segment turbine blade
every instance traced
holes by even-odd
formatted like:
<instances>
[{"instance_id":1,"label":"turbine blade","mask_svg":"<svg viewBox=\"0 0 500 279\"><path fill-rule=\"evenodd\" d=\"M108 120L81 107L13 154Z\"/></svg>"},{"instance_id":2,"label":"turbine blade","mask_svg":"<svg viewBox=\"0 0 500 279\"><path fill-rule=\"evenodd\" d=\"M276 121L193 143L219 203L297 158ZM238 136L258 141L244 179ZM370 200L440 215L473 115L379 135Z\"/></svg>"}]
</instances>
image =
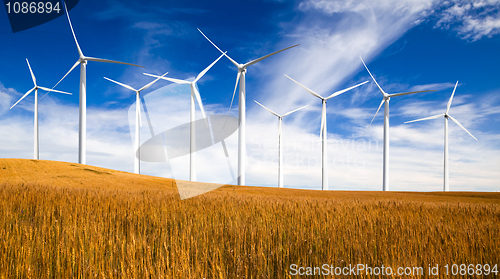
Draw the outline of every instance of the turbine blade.
<instances>
[{"instance_id":1,"label":"turbine blade","mask_svg":"<svg viewBox=\"0 0 500 279\"><path fill-rule=\"evenodd\" d=\"M350 87L349 88L338 91L329 96L330 97L324 98L327 100L331 98L335 97L343 93L355 88L364 84L368 82L369 81L365 81L365 82L358 84L354 86Z\"/></svg>"},{"instance_id":2,"label":"turbine blade","mask_svg":"<svg viewBox=\"0 0 500 279\"><path fill-rule=\"evenodd\" d=\"M441 114L437 115L428 117L415 120L404 122L405 124L408 123L416 122L421 121L435 119L445 115L446 114Z\"/></svg>"},{"instance_id":3,"label":"turbine blade","mask_svg":"<svg viewBox=\"0 0 500 279\"><path fill-rule=\"evenodd\" d=\"M15 106L28 95L34 90L35 90L36 87L33 87L33 88L26 92L15 104L10 107L10 109L11 109Z\"/></svg>"},{"instance_id":4,"label":"turbine blade","mask_svg":"<svg viewBox=\"0 0 500 279\"><path fill-rule=\"evenodd\" d=\"M196 98L198 103L201 110L202 114L206 121L206 116L204 108L202 102L201 97L197 88L196 89L196 85L194 83L191 85L194 89L195 96ZM208 123L207 124L208 126Z\"/></svg>"},{"instance_id":5,"label":"turbine blade","mask_svg":"<svg viewBox=\"0 0 500 279\"><path fill-rule=\"evenodd\" d=\"M220 56L206 68L201 72L198 75L194 81L195 82L197 82L200 78L204 76L205 73L217 62L223 57L225 53L224 53Z\"/></svg>"},{"instance_id":6,"label":"turbine blade","mask_svg":"<svg viewBox=\"0 0 500 279\"><path fill-rule=\"evenodd\" d=\"M309 105L304 106L299 108L286 113L281 117L283 117L293 113L304 108L308 106Z\"/></svg>"},{"instance_id":7,"label":"turbine blade","mask_svg":"<svg viewBox=\"0 0 500 279\"><path fill-rule=\"evenodd\" d=\"M57 84L52 87L55 88L68 74L80 64L80 61L77 61L70 69L58 82L59 83L55 83Z\"/></svg>"},{"instance_id":8,"label":"turbine blade","mask_svg":"<svg viewBox=\"0 0 500 279\"><path fill-rule=\"evenodd\" d=\"M452 100L454 96L456 88L457 88L458 82L459 81L457 81L451 96L448 102L447 107L446 113L447 115L449 111L451 106Z\"/></svg>"},{"instance_id":9,"label":"turbine blade","mask_svg":"<svg viewBox=\"0 0 500 279\"><path fill-rule=\"evenodd\" d=\"M148 88L158 81L160 79L162 78L160 77L164 77L164 76L169 73L167 72L161 76L157 77L156 79L144 86L137 91L141 91L144 90Z\"/></svg>"},{"instance_id":10,"label":"turbine blade","mask_svg":"<svg viewBox=\"0 0 500 279\"><path fill-rule=\"evenodd\" d=\"M241 73L239 72L238 71L235 87L233 93L232 99L230 105L230 107L228 111L228 116L231 110L232 106L235 96L236 91L238 86L238 84L240 77ZM227 121L227 118L226 119ZM224 126L225 128L225 125Z\"/></svg>"},{"instance_id":11,"label":"turbine blade","mask_svg":"<svg viewBox=\"0 0 500 279\"><path fill-rule=\"evenodd\" d=\"M268 111L278 117L282 117L281 116L269 109L260 103L255 100L254 100L255 102Z\"/></svg>"},{"instance_id":12,"label":"turbine blade","mask_svg":"<svg viewBox=\"0 0 500 279\"><path fill-rule=\"evenodd\" d=\"M66 15L67 15L68 20L71 30L72 33L77 47L80 58L84 57L83 53L79 45L74 31L72 25L69 15L69 13L66 6L65 2L63 0Z\"/></svg>"},{"instance_id":13,"label":"turbine blade","mask_svg":"<svg viewBox=\"0 0 500 279\"><path fill-rule=\"evenodd\" d=\"M365 63L361 57L360 55L360 58L364 66L375 83L379 89L381 93L385 96L386 94L385 92L377 82L367 67Z\"/></svg>"},{"instance_id":14,"label":"turbine blade","mask_svg":"<svg viewBox=\"0 0 500 279\"><path fill-rule=\"evenodd\" d=\"M191 84L191 82L184 80L176 79L162 76L152 75L154 74L142 73L145 75L153 77L158 78L169 81L179 84Z\"/></svg>"},{"instance_id":15,"label":"turbine blade","mask_svg":"<svg viewBox=\"0 0 500 279\"><path fill-rule=\"evenodd\" d=\"M144 66L142 66L130 63L123 62L112 60L99 58L91 57L85 57L85 60L99 62L111 63L120 64L129 65L133 66L140 67L144 68Z\"/></svg>"},{"instance_id":16,"label":"turbine blade","mask_svg":"<svg viewBox=\"0 0 500 279\"><path fill-rule=\"evenodd\" d=\"M289 49L295 47L299 45L300 44L297 44L283 49L272 53L259 58L246 63L242 66L242 68L246 68L247 67L263 60L278 53Z\"/></svg>"},{"instance_id":17,"label":"turbine blade","mask_svg":"<svg viewBox=\"0 0 500 279\"><path fill-rule=\"evenodd\" d=\"M320 96L320 95L308 88L296 81L287 75L285 74L286 78L287 77L294 82L303 88L307 91L314 96L319 98L323 100L324 98Z\"/></svg>"},{"instance_id":18,"label":"turbine blade","mask_svg":"<svg viewBox=\"0 0 500 279\"><path fill-rule=\"evenodd\" d=\"M476 138L463 126L454 118L448 115L450 119L454 122L464 130L472 137L477 141L477 138Z\"/></svg>"},{"instance_id":19,"label":"turbine blade","mask_svg":"<svg viewBox=\"0 0 500 279\"><path fill-rule=\"evenodd\" d=\"M133 91L137 91L135 89L130 86L119 82L106 77L103 78L105 79L121 86Z\"/></svg>"},{"instance_id":20,"label":"turbine blade","mask_svg":"<svg viewBox=\"0 0 500 279\"><path fill-rule=\"evenodd\" d=\"M64 78L60 78L62 79L58 81L58 83L52 87L52 89L56 87L72 70L79 64L80 64L80 61L77 61L71 68L63 77ZM50 93L50 91L48 92L39 99L38 101L42 100L46 95Z\"/></svg>"},{"instance_id":21,"label":"turbine blade","mask_svg":"<svg viewBox=\"0 0 500 279\"><path fill-rule=\"evenodd\" d=\"M395 97L405 95L418 93L429 92L434 92L437 90L425 90L421 91L417 91L407 92L400 93L388 94L389 97Z\"/></svg>"},{"instance_id":22,"label":"turbine blade","mask_svg":"<svg viewBox=\"0 0 500 279\"><path fill-rule=\"evenodd\" d=\"M197 28L200 33L217 49L222 53L237 67L240 65L236 62L236 61L231 58L216 45L198 28Z\"/></svg>"},{"instance_id":23,"label":"turbine blade","mask_svg":"<svg viewBox=\"0 0 500 279\"><path fill-rule=\"evenodd\" d=\"M47 91L47 93L53 92L65 94L72 95L72 93L70 93L66 92L53 89L51 89L44 87L38 86L38 88L43 90L46 91Z\"/></svg>"},{"instance_id":24,"label":"turbine blade","mask_svg":"<svg viewBox=\"0 0 500 279\"><path fill-rule=\"evenodd\" d=\"M375 114L370 123L365 130L363 134L363 137L366 133L366 132L371 125L379 111L382 106L383 105L385 100L383 99L380 104Z\"/></svg>"},{"instance_id":25,"label":"turbine blade","mask_svg":"<svg viewBox=\"0 0 500 279\"><path fill-rule=\"evenodd\" d=\"M29 63L28 59L26 58L27 63L30 71L33 82L36 87L37 83L36 85L36 79L34 74Z\"/></svg>"}]
</instances>

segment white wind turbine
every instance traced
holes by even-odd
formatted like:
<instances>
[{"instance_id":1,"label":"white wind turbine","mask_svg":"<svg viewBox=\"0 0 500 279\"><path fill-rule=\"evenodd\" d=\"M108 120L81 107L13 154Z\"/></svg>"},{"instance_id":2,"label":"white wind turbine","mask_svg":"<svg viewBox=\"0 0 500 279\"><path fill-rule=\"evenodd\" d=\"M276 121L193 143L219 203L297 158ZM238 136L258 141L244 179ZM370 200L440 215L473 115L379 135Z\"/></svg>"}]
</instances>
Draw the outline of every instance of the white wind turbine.
<instances>
[{"instance_id":1,"label":"white wind turbine","mask_svg":"<svg viewBox=\"0 0 500 279\"><path fill-rule=\"evenodd\" d=\"M450 119L454 122L464 130L477 141L477 139L454 118L448 114L449 112L454 94L457 86L459 82L457 81L451 96L448 102L446 111L445 113L411 121L403 122L408 123L426 120L435 119L444 116L445 123L444 136L444 191L449 191L449 167L448 160L449 162L448 155L448 119Z\"/></svg>"},{"instance_id":2,"label":"white wind turbine","mask_svg":"<svg viewBox=\"0 0 500 279\"><path fill-rule=\"evenodd\" d=\"M68 20L77 48L79 55L79 59L53 88L54 88L74 69L80 64L80 77L79 100L79 155L78 162L81 164L86 164L86 88L87 90L86 81L86 67L87 61L103 62L130 65L140 67L139 65L111 60L91 57L85 56L82 51L79 45L70 20L68 11L65 3L64 6L65 10Z\"/></svg>"},{"instance_id":3,"label":"white wind turbine","mask_svg":"<svg viewBox=\"0 0 500 279\"><path fill-rule=\"evenodd\" d=\"M384 109L384 137L383 160L383 191L389 191L389 102L391 97L395 97L405 95L417 93L428 92L432 92L437 90L428 90L418 91L399 93L389 94L384 91L376 81L372 74L368 69L362 58L360 57L361 61L382 94L383 98L373 118L368 126L365 131L368 129L378 113L383 104L385 104Z\"/></svg>"},{"instance_id":4,"label":"white wind turbine","mask_svg":"<svg viewBox=\"0 0 500 279\"><path fill-rule=\"evenodd\" d=\"M320 98L322 101L322 113L321 122L320 137L322 137L322 190L328 190L328 179L327 156L327 127L326 108L326 104L328 99L335 97L341 94L364 84L369 81L364 82L348 88L335 92L329 96L325 98L291 78L285 74L285 76L303 88L311 94L316 97Z\"/></svg>"},{"instance_id":5,"label":"white wind turbine","mask_svg":"<svg viewBox=\"0 0 500 279\"><path fill-rule=\"evenodd\" d=\"M25 93L10 109L11 109L15 106L28 95L32 92L34 91L35 92L34 101L34 159L38 160L39 158L39 135L38 114L38 89L40 89L44 90L48 92L55 92L72 95L69 93L52 89L49 89L45 87L39 86L37 85L35 76L30 66L28 59L26 59L31 75L34 85L34 87Z\"/></svg>"},{"instance_id":6,"label":"white wind turbine","mask_svg":"<svg viewBox=\"0 0 500 279\"><path fill-rule=\"evenodd\" d=\"M274 115L278 117L279 121L278 132L279 162L278 160L278 186L279 188L283 188L283 168L282 139L282 118L284 117L308 106L308 105L299 108L286 113L282 115L279 115L266 107L255 100L254 99L255 102Z\"/></svg>"},{"instance_id":7,"label":"white wind turbine","mask_svg":"<svg viewBox=\"0 0 500 279\"><path fill-rule=\"evenodd\" d=\"M195 123L195 98L196 98L203 116L207 122L205 112L199 92L197 88L197 81L202 78L209 69L219 60L223 57L225 53L224 53L220 56L206 68L201 72L198 75L193 81L182 80L178 79L171 78L144 73L146 75L170 81L179 84L189 84L191 88L191 96L190 127L190 181L196 181L196 146ZM207 124L208 127L208 121Z\"/></svg>"},{"instance_id":8,"label":"white wind turbine","mask_svg":"<svg viewBox=\"0 0 500 279\"><path fill-rule=\"evenodd\" d=\"M239 83L239 120L240 124L238 134L238 185L245 185L246 153L246 103L245 78L247 67L252 65L278 53L297 46L299 45L297 44L272 53L251 61L241 65L227 55L224 55L238 68L238 72L235 86L232 99L229 110L231 110L232 104L234 100L235 93ZM216 45L199 29L197 30L216 48L222 53L225 53Z\"/></svg>"},{"instance_id":9,"label":"white wind turbine","mask_svg":"<svg viewBox=\"0 0 500 279\"><path fill-rule=\"evenodd\" d=\"M108 78L104 77L106 79L128 89L136 92L136 113L135 134L134 155L135 159L134 160L134 173L140 174L140 157L139 159L140 154L139 150L140 146L140 133L139 126L142 127L141 115L140 106L141 103L140 98L140 92L148 88L160 79L160 76L151 82L139 89L135 89L130 86ZM169 73L167 71L162 77Z\"/></svg>"}]
</instances>

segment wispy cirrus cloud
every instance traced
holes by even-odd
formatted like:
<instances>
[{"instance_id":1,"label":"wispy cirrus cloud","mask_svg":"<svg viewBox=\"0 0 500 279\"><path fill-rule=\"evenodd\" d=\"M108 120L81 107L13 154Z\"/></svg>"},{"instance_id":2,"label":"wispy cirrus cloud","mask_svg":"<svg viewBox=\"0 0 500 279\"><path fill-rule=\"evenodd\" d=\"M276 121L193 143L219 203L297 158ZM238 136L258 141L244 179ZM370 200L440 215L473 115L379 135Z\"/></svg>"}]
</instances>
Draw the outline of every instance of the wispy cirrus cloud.
<instances>
[{"instance_id":1,"label":"wispy cirrus cloud","mask_svg":"<svg viewBox=\"0 0 500 279\"><path fill-rule=\"evenodd\" d=\"M455 83L448 82L446 83L435 83L431 84L417 85L413 86L408 90L413 91L433 90L439 91L450 88L453 88L455 85Z\"/></svg>"}]
</instances>

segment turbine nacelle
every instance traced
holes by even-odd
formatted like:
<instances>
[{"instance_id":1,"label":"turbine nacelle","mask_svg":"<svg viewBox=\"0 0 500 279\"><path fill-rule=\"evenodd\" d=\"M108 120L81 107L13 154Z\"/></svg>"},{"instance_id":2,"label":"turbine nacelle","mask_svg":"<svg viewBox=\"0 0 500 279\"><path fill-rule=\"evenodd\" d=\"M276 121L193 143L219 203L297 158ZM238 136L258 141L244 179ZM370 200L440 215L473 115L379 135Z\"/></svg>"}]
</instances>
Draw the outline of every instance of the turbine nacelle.
<instances>
[{"instance_id":1,"label":"turbine nacelle","mask_svg":"<svg viewBox=\"0 0 500 279\"><path fill-rule=\"evenodd\" d=\"M240 64L238 64L238 74L245 73L245 74L247 73L247 69L244 65Z\"/></svg>"},{"instance_id":2,"label":"turbine nacelle","mask_svg":"<svg viewBox=\"0 0 500 279\"><path fill-rule=\"evenodd\" d=\"M334 92L334 93L327 97L323 97L317 93L301 84L285 74L285 76L303 88L307 91L312 95L322 100L322 116L321 120L320 137L322 136L323 131L326 124L326 103L328 99L335 97L343 93L362 85L368 82L368 81L358 84L342 90Z\"/></svg>"},{"instance_id":3,"label":"turbine nacelle","mask_svg":"<svg viewBox=\"0 0 500 279\"><path fill-rule=\"evenodd\" d=\"M61 91L56 90L47 88L46 87L38 86L36 82L36 78L33 72L29 62L27 58L26 57L26 61L29 68L33 83L34 83L34 87L26 92L15 104L10 107L11 110L14 106L15 106L22 100L32 92L37 90L40 89L47 91L47 94L51 92L63 93L64 94L72 95L72 94L67 92ZM35 98L35 103L36 103L40 100L36 100Z\"/></svg>"},{"instance_id":4,"label":"turbine nacelle","mask_svg":"<svg viewBox=\"0 0 500 279\"><path fill-rule=\"evenodd\" d=\"M245 112L246 114L245 91L245 78L246 68L265 59L278 53L297 46L299 45L292 46L272 53L246 63L242 65L238 63L230 57L225 53L216 45L199 29L198 30L212 45L231 61L238 69L236 81L232 99L229 107L228 114L230 113L234 99L235 94L238 87L239 81L241 84L240 88L239 109L239 115L240 125L238 141L238 185L245 185L245 165L246 165L244 157L246 156L246 145L245 134L246 120Z\"/></svg>"},{"instance_id":5,"label":"turbine nacelle","mask_svg":"<svg viewBox=\"0 0 500 279\"><path fill-rule=\"evenodd\" d=\"M449 119L453 121L454 122L465 131L472 137L477 141L477 138L474 137L461 123L450 115L449 116L449 112L454 94L455 94L456 88L458 84L458 81L457 81L454 88L453 92L448 102L446 112L443 114L441 114L424 118L419 119L405 122L404 123L418 122L419 121L435 119L440 117L443 116L448 120Z\"/></svg>"},{"instance_id":6,"label":"turbine nacelle","mask_svg":"<svg viewBox=\"0 0 500 279\"><path fill-rule=\"evenodd\" d=\"M375 114L370 123L365 130L364 134L363 132L363 137L366 133L366 132L371 125L382 106L385 102L389 102L391 97L395 97L405 95L427 92L433 92L437 90L431 90L413 91L409 92L397 93L390 94L386 93L378 83L372 74L369 70L362 58L361 59L361 55L360 58L365 68L368 72L374 82L377 86L379 90L382 94L383 98Z\"/></svg>"},{"instance_id":7,"label":"turbine nacelle","mask_svg":"<svg viewBox=\"0 0 500 279\"><path fill-rule=\"evenodd\" d=\"M121 86L135 92L136 102L136 119L134 151L135 150L139 156L135 156L134 167L134 173L140 173L140 137L139 127L142 127L141 109L140 92L148 88L158 81L160 78L165 76L168 72L166 73L147 84L139 89L136 89L126 84L121 83L117 81L104 77L105 79ZM148 121L149 123L149 118Z\"/></svg>"}]
</instances>

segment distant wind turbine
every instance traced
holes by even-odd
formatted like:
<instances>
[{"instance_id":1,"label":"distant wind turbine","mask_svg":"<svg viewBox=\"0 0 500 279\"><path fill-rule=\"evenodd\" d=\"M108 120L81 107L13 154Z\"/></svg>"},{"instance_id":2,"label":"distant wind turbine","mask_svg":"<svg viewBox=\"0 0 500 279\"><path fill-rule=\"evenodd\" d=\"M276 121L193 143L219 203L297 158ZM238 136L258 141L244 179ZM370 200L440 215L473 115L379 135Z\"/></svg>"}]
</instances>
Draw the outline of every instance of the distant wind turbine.
<instances>
[{"instance_id":1,"label":"distant wind turbine","mask_svg":"<svg viewBox=\"0 0 500 279\"><path fill-rule=\"evenodd\" d=\"M79 56L78 60L63 77L53 88L54 88L74 69L80 64L80 75L79 108L79 155L78 162L81 164L86 164L86 88L87 90L86 81L86 67L87 61L103 62L130 65L140 67L139 65L111 60L91 57L85 56L82 51L79 45L72 26L66 4L64 4L65 12L67 16L70 27L78 50Z\"/></svg>"},{"instance_id":2,"label":"distant wind turbine","mask_svg":"<svg viewBox=\"0 0 500 279\"><path fill-rule=\"evenodd\" d=\"M254 99L255 102L274 115L278 117L279 120L278 133L279 158L278 165L278 186L279 188L283 188L283 160L282 147L283 149L282 142L282 118L292 113L304 108L308 106L308 105L304 106L281 115L278 114L269 109L255 100Z\"/></svg>"},{"instance_id":3,"label":"distant wind turbine","mask_svg":"<svg viewBox=\"0 0 500 279\"><path fill-rule=\"evenodd\" d=\"M103 77L106 79L128 89L136 92L136 114L135 133L134 156L134 173L140 174L140 152L138 152L140 147L140 133L139 126L143 127L142 126L140 106L141 105L140 94L141 91L147 89L160 79L160 76L151 82L139 89L135 89L130 86L113 80L106 77ZM167 71L162 77L169 73Z\"/></svg>"},{"instance_id":4,"label":"distant wind turbine","mask_svg":"<svg viewBox=\"0 0 500 279\"><path fill-rule=\"evenodd\" d=\"M195 98L196 98L203 116L207 122L205 112L199 92L197 88L197 81L202 78L209 69L218 61L223 57L225 53L224 53L220 56L206 68L201 72L198 75L193 81L182 80L178 79L171 78L144 73L146 75L170 81L179 84L189 84L191 88L191 113L190 120L191 118L190 127L190 181L196 181L196 146L195 123ZM208 121L207 124L208 127Z\"/></svg>"},{"instance_id":5,"label":"distant wind turbine","mask_svg":"<svg viewBox=\"0 0 500 279\"><path fill-rule=\"evenodd\" d=\"M365 131L369 128L379 111L383 104L385 104L384 109L384 140L383 163L383 191L389 191L389 102L391 97L395 97L405 95L426 92L432 92L437 90L428 90L418 91L399 93L389 94L384 91L376 81L372 74L371 74L362 58L360 57L361 61L382 94L383 98L373 118L370 123L367 127Z\"/></svg>"},{"instance_id":6,"label":"distant wind turbine","mask_svg":"<svg viewBox=\"0 0 500 279\"><path fill-rule=\"evenodd\" d=\"M293 46L288 47L243 64L238 63L227 55L216 45L199 29L197 30L216 48L222 53L237 67L238 71L237 77L232 99L229 110L231 110L232 104L234 100L235 93L239 83L239 119L240 123L239 127L238 144L238 185L245 185L246 155L246 95L245 78L247 67L252 65L278 53L294 47L298 46L298 44Z\"/></svg>"},{"instance_id":7,"label":"distant wind turbine","mask_svg":"<svg viewBox=\"0 0 500 279\"><path fill-rule=\"evenodd\" d=\"M10 109L11 109L15 106L28 95L32 92L34 91L35 92L34 101L34 159L38 160L39 158L39 136L38 113L38 89L40 89L44 90L48 92L54 92L72 95L69 93L52 89L49 89L45 87L39 86L37 85L35 76L30 66L28 59L26 59L31 75L34 85L34 87L25 93Z\"/></svg>"},{"instance_id":8,"label":"distant wind turbine","mask_svg":"<svg viewBox=\"0 0 500 279\"><path fill-rule=\"evenodd\" d=\"M322 101L322 115L321 122L320 137L322 137L322 190L328 190L328 179L327 156L327 127L326 108L326 104L328 99L335 97L341 94L364 84L369 81L364 82L348 88L335 92L329 96L325 98L321 96L315 92L301 84L285 74L285 76L303 88L311 94L316 97L320 98Z\"/></svg>"},{"instance_id":9,"label":"distant wind turbine","mask_svg":"<svg viewBox=\"0 0 500 279\"><path fill-rule=\"evenodd\" d=\"M454 118L448 114L451 106L452 100L454 96L456 88L459 82L457 81L451 96L448 102L446 111L445 113L411 121L403 122L405 123L409 123L426 120L435 119L444 116L445 123L444 143L444 191L449 191L449 169L448 148L448 119L450 119L454 122L464 130L472 137L477 141L477 139Z\"/></svg>"}]
</instances>

